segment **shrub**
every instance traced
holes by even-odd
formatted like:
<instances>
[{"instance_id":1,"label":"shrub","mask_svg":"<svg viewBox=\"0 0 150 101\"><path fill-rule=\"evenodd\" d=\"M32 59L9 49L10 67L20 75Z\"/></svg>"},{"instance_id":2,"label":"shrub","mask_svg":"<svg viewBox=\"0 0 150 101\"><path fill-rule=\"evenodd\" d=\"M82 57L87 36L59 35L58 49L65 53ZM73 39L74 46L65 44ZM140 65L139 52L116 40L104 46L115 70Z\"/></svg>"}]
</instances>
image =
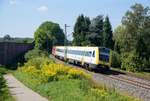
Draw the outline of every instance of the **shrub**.
<instances>
[{"instance_id":1,"label":"shrub","mask_svg":"<svg viewBox=\"0 0 150 101\"><path fill-rule=\"evenodd\" d=\"M84 78L89 79L91 75L87 74L81 70L80 69L72 68L68 66L61 64L57 64L53 62L51 62L48 58L38 57L39 58L30 59L27 63L26 62L24 66L19 68L19 71L23 73L25 73L31 75L32 75L32 77L38 78L42 81L40 82L47 82L55 80L66 79L66 78L71 79L80 79Z\"/></svg>"},{"instance_id":2,"label":"shrub","mask_svg":"<svg viewBox=\"0 0 150 101\"><path fill-rule=\"evenodd\" d=\"M131 98L131 100L121 96L118 93L114 92L110 93L110 91L105 88L101 87L100 87L91 80L91 75L77 68L70 67L63 64L59 64L54 62L44 62L44 58L40 57L43 58L40 60L43 60L39 62L40 66L40 68L35 67L36 65L37 64L32 64L33 59L28 61L27 65L25 65L14 73L14 75L26 85L44 96L45 96L51 100L62 101L62 100L67 101L87 101L85 100L92 101L111 101L112 99L118 101L120 101L119 99L122 98L121 101L129 101L133 101Z\"/></svg>"},{"instance_id":3,"label":"shrub","mask_svg":"<svg viewBox=\"0 0 150 101\"><path fill-rule=\"evenodd\" d=\"M90 75L87 74L83 71L78 69L73 68L68 71L69 77L74 79L81 78L86 78L86 79L90 78Z\"/></svg>"},{"instance_id":4,"label":"shrub","mask_svg":"<svg viewBox=\"0 0 150 101\"><path fill-rule=\"evenodd\" d=\"M116 68L120 68L121 66L121 61L120 54L116 53L118 52L112 51L112 58L111 56L112 60L111 58L112 61L111 66Z\"/></svg>"},{"instance_id":5,"label":"shrub","mask_svg":"<svg viewBox=\"0 0 150 101\"><path fill-rule=\"evenodd\" d=\"M143 67L144 71L150 72L150 58L148 59L143 59L143 63L144 69Z\"/></svg>"},{"instance_id":6,"label":"shrub","mask_svg":"<svg viewBox=\"0 0 150 101\"><path fill-rule=\"evenodd\" d=\"M1 73L0 75L0 101L15 101L12 97L9 91L7 85L6 87L6 82L3 77Z\"/></svg>"},{"instance_id":7,"label":"shrub","mask_svg":"<svg viewBox=\"0 0 150 101\"><path fill-rule=\"evenodd\" d=\"M5 89L4 88L6 87L4 77L3 79L2 74L0 74L0 94L2 94L3 93Z\"/></svg>"},{"instance_id":8,"label":"shrub","mask_svg":"<svg viewBox=\"0 0 150 101\"><path fill-rule=\"evenodd\" d=\"M4 67L0 66L0 74L5 74L6 73L6 69Z\"/></svg>"},{"instance_id":9,"label":"shrub","mask_svg":"<svg viewBox=\"0 0 150 101\"><path fill-rule=\"evenodd\" d=\"M24 66L26 67L30 66L34 66L34 67L39 69L43 67L44 64L48 64L52 62L49 58L45 57L35 57L37 58L33 58L27 61Z\"/></svg>"},{"instance_id":10,"label":"shrub","mask_svg":"<svg viewBox=\"0 0 150 101\"><path fill-rule=\"evenodd\" d=\"M108 96L108 92L104 89L95 88L91 88L91 92L93 93L98 97L104 97Z\"/></svg>"},{"instance_id":11,"label":"shrub","mask_svg":"<svg viewBox=\"0 0 150 101\"><path fill-rule=\"evenodd\" d=\"M135 72L135 71L139 71L143 70L143 68L142 59L138 57L140 56L138 56L133 52L129 52L131 53L126 53L122 54L122 58L121 56L122 60L122 63L121 68L125 70Z\"/></svg>"},{"instance_id":12,"label":"shrub","mask_svg":"<svg viewBox=\"0 0 150 101\"><path fill-rule=\"evenodd\" d=\"M47 56L47 53L41 50L37 49L35 49L28 51L25 55L25 59L27 62L30 58L31 59L38 57L43 57Z\"/></svg>"}]
</instances>

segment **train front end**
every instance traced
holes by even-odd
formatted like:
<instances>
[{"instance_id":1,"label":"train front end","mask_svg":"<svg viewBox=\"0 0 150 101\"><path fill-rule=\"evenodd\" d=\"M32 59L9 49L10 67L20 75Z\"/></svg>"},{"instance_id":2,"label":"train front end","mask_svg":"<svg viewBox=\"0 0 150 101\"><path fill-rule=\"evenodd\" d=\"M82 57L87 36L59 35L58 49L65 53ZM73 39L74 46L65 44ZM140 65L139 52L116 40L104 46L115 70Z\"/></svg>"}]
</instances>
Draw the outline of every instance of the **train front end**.
<instances>
[{"instance_id":1,"label":"train front end","mask_svg":"<svg viewBox=\"0 0 150 101\"><path fill-rule=\"evenodd\" d=\"M105 68L109 69L109 68L111 65L111 50L107 48L103 47L99 47L99 63L100 65L105 67Z\"/></svg>"}]
</instances>

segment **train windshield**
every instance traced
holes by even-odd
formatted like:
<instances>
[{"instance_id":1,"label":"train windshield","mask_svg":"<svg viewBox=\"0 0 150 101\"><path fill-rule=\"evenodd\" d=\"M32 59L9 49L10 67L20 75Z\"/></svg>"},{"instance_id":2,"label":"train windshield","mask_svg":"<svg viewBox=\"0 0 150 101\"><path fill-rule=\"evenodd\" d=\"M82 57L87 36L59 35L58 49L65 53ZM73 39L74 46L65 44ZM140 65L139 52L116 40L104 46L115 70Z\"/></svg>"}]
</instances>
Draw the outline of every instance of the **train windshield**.
<instances>
[{"instance_id":1,"label":"train windshield","mask_svg":"<svg viewBox=\"0 0 150 101\"><path fill-rule=\"evenodd\" d=\"M99 60L105 62L109 62L109 59L110 49L102 47L100 48L99 49Z\"/></svg>"}]
</instances>

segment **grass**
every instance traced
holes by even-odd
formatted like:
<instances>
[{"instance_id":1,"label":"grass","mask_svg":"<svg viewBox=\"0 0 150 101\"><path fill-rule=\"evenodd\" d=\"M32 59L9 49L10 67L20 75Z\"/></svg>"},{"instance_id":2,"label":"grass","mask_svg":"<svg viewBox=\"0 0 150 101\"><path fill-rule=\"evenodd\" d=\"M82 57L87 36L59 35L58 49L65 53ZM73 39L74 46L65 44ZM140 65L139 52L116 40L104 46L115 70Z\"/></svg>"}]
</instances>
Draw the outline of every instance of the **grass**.
<instances>
[{"instance_id":1,"label":"grass","mask_svg":"<svg viewBox=\"0 0 150 101\"><path fill-rule=\"evenodd\" d=\"M7 71L8 70L3 67L0 67L0 101L15 101L15 100L11 95L7 86L6 87L6 82L3 77L3 73L4 75Z\"/></svg>"},{"instance_id":2,"label":"grass","mask_svg":"<svg viewBox=\"0 0 150 101\"><path fill-rule=\"evenodd\" d=\"M32 62L29 62L21 69L14 72L14 76L23 83L30 88L37 92L43 96L45 96L48 100L53 101L138 101L134 98L130 97L121 95L114 90L110 90L105 88L96 86L91 80L92 79L82 78L79 76L84 76L82 72L73 70L69 72L68 73L68 68L62 65L59 65L55 63L47 62L46 61L46 65L44 64L42 65L46 67L41 67L37 69L30 67L30 65L34 66L35 64L33 65ZM42 78L39 77L40 73L43 73L40 71L44 71L44 73L48 73L48 75L50 78L54 78L56 79L51 79L45 82L40 82ZM61 66L63 66L63 70L62 68ZM36 75L37 73L38 75L38 76ZM71 74L71 79L70 77Z\"/></svg>"},{"instance_id":3,"label":"grass","mask_svg":"<svg viewBox=\"0 0 150 101\"><path fill-rule=\"evenodd\" d=\"M123 70L119 68L113 68L112 66L112 69L126 73L130 73L130 74L135 76L138 77L142 78L145 79L143 78L150 80L150 72L141 72L143 71L139 72L131 72L124 70Z\"/></svg>"},{"instance_id":4,"label":"grass","mask_svg":"<svg viewBox=\"0 0 150 101\"><path fill-rule=\"evenodd\" d=\"M136 73L132 73L139 77L146 78L150 80L150 73L148 72L134 72Z\"/></svg>"},{"instance_id":5,"label":"grass","mask_svg":"<svg viewBox=\"0 0 150 101\"><path fill-rule=\"evenodd\" d=\"M15 101L15 100L11 95L7 87L5 87L4 89L3 87L3 92L0 92L0 101Z\"/></svg>"},{"instance_id":6,"label":"grass","mask_svg":"<svg viewBox=\"0 0 150 101\"><path fill-rule=\"evenodd\" d=\"M0 67L0 74L6 74L7 73L7 69L5 67L1 66Z\"/></svg>"}]
</instances>

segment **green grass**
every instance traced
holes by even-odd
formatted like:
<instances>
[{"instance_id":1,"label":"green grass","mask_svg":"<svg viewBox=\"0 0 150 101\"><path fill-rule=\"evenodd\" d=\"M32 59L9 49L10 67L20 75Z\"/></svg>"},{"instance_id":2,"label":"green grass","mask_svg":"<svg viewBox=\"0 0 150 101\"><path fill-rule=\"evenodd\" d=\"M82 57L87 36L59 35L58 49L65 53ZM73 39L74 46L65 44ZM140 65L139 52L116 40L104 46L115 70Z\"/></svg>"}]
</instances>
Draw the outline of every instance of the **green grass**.
<instances>
[{"instance_id":1,"label":"green grass","mask_svg":"<svg viewBox=\"0 0 150 101\"><path fill-rule=\"evenodd\" d=\"M0 74L0 101L15 101L11 95L9 91L7 85L6 87L6 82L3 77L1 73Z\"/></svg>"},{"instance_id":2,"label":"green grass","mask_svg":"<svg viewBox=\"0 0 150 101\"><path fill-rule=\"evenodd\" d=\"M131 72L124 70L123 70L119 68L114 68L112 67L113 70L122 71L120 72L128 73L132 74L138 77L146 78L150 79L150 72L141 72L143 71L139 72Z\"/></svg>"},{"instance_id":3,"label":"green grass","mask_svg":"<svg viewBox=\"0 0 150 101\"><path fill-rule=\"evenodd\" d=\"M6 87L6 82L3 77L3 75L7 73L8 71L4 66L0 66L0 101L15 101L15 100L11 95L7 86Z\"/></svg>"},{"instance_id":4,"label":"green grass","mask_svg":"<svg viewBox=\"0 0 150 101\"><path fill-rule=\"evenodd\" d=\"M145 78L149 78L150 80L150 73L146 72L135 72L134 74L138 76L145 77Z\"/></svg>"},{"instance_id":5,"label":"green grass","mask_svg":"<svg viewBox=\"0 0 150 101\"><path fill-rule=\"evenodd\" d=\"M11 95L8 89L9 88L3 88L4 91L0 94L0 101L15 101L15 100Z\"/></svg>"},{"instance_id":6,"label":"green grass","mask_svg":"<svg viewBox=\"0 0 150 101\"><path fill-rule=\"evenodd\" d=\"M0 66L0 74L6 74L7 70L7 69L2 66Z\"/></svg>"},{"instance_id":7,"label":"green grass","mask_svg":"<svg viewBox=\"0 0 150 101\"><path fill-rule=\"evenodd\" d=\"M23 72L16 71L15 73L14 71L14 76L19 80L25 84L27 86L37 92L43 96L44 96L50 100L51 101L136 101L135 99L130 97L124 96L123 96L119 94L114 90L105 90L105 92L103 92L107 94L99 93L96 91L91 90L92 88L97 90L98 89L104 91L102 87L101 88L97 88L92 85L95 85L91 83L90 84L88 80L74 79L66 79L55 81L53 81L45 83L39 84L38 79L39 78L34 78L33 76L26 73L21 73Z\"/></svg>"}]
</instances>

